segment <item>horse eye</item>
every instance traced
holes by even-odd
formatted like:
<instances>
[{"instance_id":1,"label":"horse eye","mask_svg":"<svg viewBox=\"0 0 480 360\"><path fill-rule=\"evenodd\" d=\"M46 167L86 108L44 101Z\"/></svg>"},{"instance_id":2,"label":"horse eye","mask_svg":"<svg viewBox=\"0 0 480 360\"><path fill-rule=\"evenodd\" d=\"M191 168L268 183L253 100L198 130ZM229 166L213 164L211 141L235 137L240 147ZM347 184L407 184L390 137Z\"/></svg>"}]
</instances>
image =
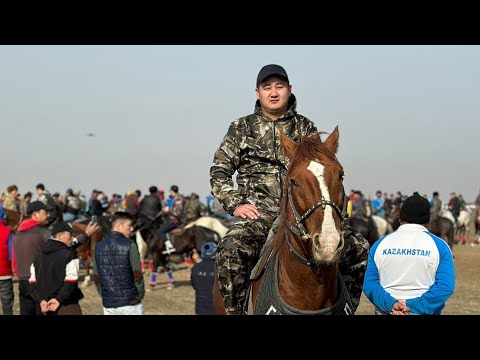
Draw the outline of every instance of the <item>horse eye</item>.
<instances>
[{"instance_id":1,"label":"horse eye","mask_svg":"<svg viewBox=\"0 0 480 360\"><path fill-rule=\"evenodd\" d=\"M344 177L345 175L342 173L339 175L339 179L342 183L344 179Z\"/></svg>"},{"instance_id":2,"label":"horse eye","mask_svg":"<svg viewBox=\"0 0 480 360\"><path fill-rule=\"evenodd\" d=\"M296 187L299 187L299 184L295 181L297 180L292 179L290 180L292 185Z\"/></svg>"}]
</instances>

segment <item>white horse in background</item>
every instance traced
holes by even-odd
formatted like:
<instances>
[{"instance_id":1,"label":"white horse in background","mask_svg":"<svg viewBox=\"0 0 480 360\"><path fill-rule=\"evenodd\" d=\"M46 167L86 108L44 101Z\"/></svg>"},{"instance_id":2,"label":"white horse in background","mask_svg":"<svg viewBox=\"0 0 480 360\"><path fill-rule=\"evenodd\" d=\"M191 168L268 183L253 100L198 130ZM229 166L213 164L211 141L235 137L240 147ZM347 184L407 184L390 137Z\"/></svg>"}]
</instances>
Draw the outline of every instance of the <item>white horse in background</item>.
<instances>
[{"instance_id":1,"label":"white horse in background","mask_svg":"<svg viewBox=\"0 0 480 360\"><path fill-rule=\"evenodd\" d=\"M140 256L142 267L144 267L146 255L148 251L148 246L146 242L143 238L139 229L135 233L136 242L137 246Z\"/></svg>"},{"instance_id":2,"label":"white horse in background","mask_svg":"<svg viewBox=\"0 0 480 360\"><path fill-rule=\"evenodd\" d=\"M391 224L384 218L380 216L376 215L372 215L372 219L373 219L376 225L379 238L389 233L393 232L393 228Z\"/></svg>"},{"instance_id":3,"label":"white horse in background","mask_svg":"<svg viewBox=\"0 0 480 360\"><path fill-rule=\"evenodd\" d=\"M440 213L440 217L446 218L451 221L454 225L455 230L456 228L456 222L454 217L450 210L446 209L442 209L442 211Z\"/></svg>"},{"instance_id":4,"label":"white horse in background","mask_svg":"<svg viewBox=\"0 0 480 360\"><path fill-rule=\"evenodd\" d=\"M463 243L467 240L474 237L475 229L475 212L472 207L473 205L468 205L463 209L461 210L456 222L450 210L445 209L441 212L440 216L448 219L454 224L455 238Z\"/></svg>"},{"instance_id":5,"label":"white horse in background","mask_svg":"<svg viewBox=\"0 0 480 360\"><path fill-rule=\"evenodd\" d=\"M200 226L211 230L217 233L220 237L219 242L222 240L229 228L222 223L222 221L215 217L209 216L203 216L198 219L190 223L183 228L187 229L194 226Z\"/></svg>"}]
</instances>

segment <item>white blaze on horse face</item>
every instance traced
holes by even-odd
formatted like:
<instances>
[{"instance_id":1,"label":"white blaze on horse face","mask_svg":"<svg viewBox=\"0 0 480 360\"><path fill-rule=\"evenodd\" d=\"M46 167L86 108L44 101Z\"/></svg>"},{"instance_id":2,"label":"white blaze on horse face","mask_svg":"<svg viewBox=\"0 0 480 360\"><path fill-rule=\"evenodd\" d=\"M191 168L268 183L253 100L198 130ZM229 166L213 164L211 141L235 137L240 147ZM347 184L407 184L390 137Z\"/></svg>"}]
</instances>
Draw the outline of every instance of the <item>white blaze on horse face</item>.
<instances>
[{"instance_id":1,"label":"white blaze on horse face","mask_svg":"<svg viewBox=\"0 0 480 360\"><path fill-rule=\"evenodd\" d=\"M327 205L325 208L323 222L321 227L320 242L321 249L320 250L320 259L316 260L330 260L334 255L340 241L340 233L336 228L333 216L333 211L332 207ZM307 169L312 172L317 179L318 180L321 192L326 201L331 201L329 190L324 178L324 166L317 162L311 161ZM314 250L314 257L316 253Z\"/></svg>"}]
</instances>

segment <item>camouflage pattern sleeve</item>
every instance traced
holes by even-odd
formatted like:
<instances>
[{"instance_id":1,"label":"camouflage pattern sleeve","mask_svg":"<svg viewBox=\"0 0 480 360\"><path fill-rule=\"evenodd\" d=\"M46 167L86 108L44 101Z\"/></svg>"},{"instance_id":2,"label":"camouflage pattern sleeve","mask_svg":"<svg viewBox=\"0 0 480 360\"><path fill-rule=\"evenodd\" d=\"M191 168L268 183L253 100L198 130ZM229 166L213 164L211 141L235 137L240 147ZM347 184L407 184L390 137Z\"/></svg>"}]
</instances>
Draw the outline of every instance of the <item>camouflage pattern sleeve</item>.
<instances>
[{"instance_id":1,"label":"camouflage pattern sleeve","mask_svg":"<svg viewBox=\"0 0 480 360\"><path fill-rule=\"evenodd\" d=\"M313 133L318 131L316 127L312 121L309 121L307 124L305 133L307 137L311 135Z\"/></svg>"},{"instance_id":2,"label":"camouflage pattern sleeve","mask_svg":"<svg viewBox=\"0 0 480 360\"><path fill-rule=\"evenodd\" d=\"M213 163L210 169L210 182L212 190L212 194L219 200L225 210L232 215L236 208L243 203L243 199L235 188L232 178L240 163L240 145L238 141L238 136L237 131L238 121L231 123L231 124L220 146L216 151L214 155Z\"/></svg>"},{"instance_id":3,"label":"camouflage pattern sleeve","mask_svg":"<svg viewBox=\"0 0 480 360\"><path fill-rule=\"evenodd\" d=\"M344 248L340 256L339 267L344 282L350 294L353 307L355 312L359 304L363 288L364 277L367 265L368 255L370 247L368 242L360 233L356 232L348 225L347 225L343 233L345 242Z\"/></svg>"}]
</instances>

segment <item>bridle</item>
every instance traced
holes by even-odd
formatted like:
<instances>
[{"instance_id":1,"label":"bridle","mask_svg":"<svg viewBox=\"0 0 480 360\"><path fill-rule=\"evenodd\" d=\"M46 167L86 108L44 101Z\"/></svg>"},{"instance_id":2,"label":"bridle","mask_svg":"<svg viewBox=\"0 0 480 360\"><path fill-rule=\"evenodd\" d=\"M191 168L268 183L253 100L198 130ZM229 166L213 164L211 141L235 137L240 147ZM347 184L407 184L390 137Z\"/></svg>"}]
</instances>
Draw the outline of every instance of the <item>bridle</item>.
<instances>
[{"instance_id":1,"label":"bridle","mask_svg":"<svg viewBox=\"0 0 480 360\"><path fill-rule=\"evenodd\" d=\"M348 198L344 191L344 201L342 211L338 205L331 201L327 201L323 195L320 200L316 203L302 215L299 214L293 202L291 190L292 186L289 181L287 189L287 195L289 204L295 219L295 225L286 219L286 224L289 230L294 234L298 236L301 240L306 241L313 237L307 232L303 223L317 208L325 209L327 205L333 208L340 218L341 222L341 240L336 252L340 251L344 245L343 231L348 223L349 219L347 211ZM285 234L287 245L289 250L296 260L307 266L311 266L315 263L314 259L307 259L297 253L293 247L292 247L287 233Z\"/></svg>"}]
</instances>

